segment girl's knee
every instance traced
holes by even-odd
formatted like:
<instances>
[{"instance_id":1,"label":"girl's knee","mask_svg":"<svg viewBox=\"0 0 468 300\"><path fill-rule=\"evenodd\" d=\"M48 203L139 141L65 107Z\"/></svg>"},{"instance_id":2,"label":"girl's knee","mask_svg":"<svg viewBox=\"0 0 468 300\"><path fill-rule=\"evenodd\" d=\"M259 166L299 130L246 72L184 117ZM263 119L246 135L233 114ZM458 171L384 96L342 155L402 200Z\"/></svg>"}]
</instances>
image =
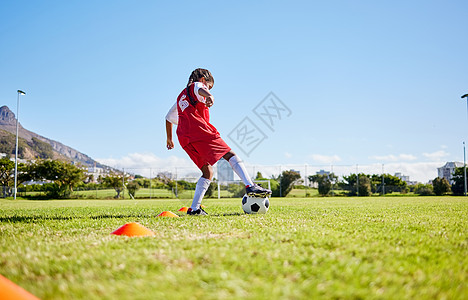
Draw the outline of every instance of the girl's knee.
<instances>
[{"instance_id":1,"label":"girl's knee","mask_svg":"<svg viewBox=\"0 0 468 300\"><path fill-rule=\"evenodd\" d=\"M229 161L229 159L233 157L234 155L235 157L235 154L232 150L230 151L223 156L224 159L228 161Z\"/></svg>"},{"instance_id":2,"label":"girl's knee","mask_svg":"<svg viewBox=\"0 0 468 300\"><path fill-rule=\"evenodd\" d=\"M207 165L203 166L201 170L202 170L203 175L201 176L207 179L212 180L214 174L213 167L210 165Z\"/></svg>"}]
</instances>

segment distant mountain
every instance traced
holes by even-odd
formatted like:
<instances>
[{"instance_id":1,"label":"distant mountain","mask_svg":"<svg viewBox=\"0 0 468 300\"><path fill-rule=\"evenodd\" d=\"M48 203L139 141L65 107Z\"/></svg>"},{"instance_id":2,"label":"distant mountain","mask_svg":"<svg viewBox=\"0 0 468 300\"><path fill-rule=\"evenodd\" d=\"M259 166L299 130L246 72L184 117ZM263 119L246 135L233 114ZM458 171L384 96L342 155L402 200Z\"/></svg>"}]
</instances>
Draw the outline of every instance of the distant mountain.
<instances>
[{"instance_id":1,"label":"distant mountain","mask_svg":"<svg viewBox=\"0 0 468 300\"><path fill-rule=\"evenodd\" d=\"M91 157L61 143L47 138L26 129L24 129L19 122L18 130L19 134L18 149L18 158L29 159L46 158L66 160L81 164L89 167L94 166L107 168L105 166L93 160ZM14 113L6 106L2 106L0 109L0 153L5 153L13 158L15 153L16 137L16 118Z\"/></svg>"}]
</instances>

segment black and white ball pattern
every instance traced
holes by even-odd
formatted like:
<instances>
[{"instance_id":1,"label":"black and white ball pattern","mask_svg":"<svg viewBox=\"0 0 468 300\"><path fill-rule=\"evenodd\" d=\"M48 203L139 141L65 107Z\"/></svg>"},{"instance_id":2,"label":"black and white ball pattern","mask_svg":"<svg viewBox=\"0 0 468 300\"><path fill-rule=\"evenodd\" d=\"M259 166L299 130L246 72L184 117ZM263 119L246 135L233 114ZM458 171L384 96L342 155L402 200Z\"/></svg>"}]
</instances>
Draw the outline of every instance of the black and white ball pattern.
<instances>
[{"instance_id":1,"label":"black and white ball pattern","mask_svg":"<svg viewBox=\"0 0 468 300\"><path fill-rule=\"evenodd\" d=\"M246 195L245 194L242 200L242 207L245 213L249 214L253 214L260 213L265 214L268 210L270 205L268 196L264 198L258 197L254 197Z\"/></svg>"}]
</instances>

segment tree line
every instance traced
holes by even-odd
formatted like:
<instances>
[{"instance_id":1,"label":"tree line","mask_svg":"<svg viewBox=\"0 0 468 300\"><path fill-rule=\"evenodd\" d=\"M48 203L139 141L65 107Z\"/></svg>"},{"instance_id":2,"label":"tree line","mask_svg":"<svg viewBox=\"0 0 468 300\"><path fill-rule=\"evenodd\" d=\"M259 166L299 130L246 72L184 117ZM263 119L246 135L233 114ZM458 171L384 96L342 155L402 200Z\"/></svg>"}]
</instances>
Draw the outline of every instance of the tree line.
<instances>
[{"instance_id":1,"label":"tree line","mask_svg":"<svg viewBox=\"0 0 468 300\"><path fill-rule=\"evenodd\" d=\"M17 185L25 187L24 183L28 183L28 190L44 193L47 198L56 199L60 199L71 198L73 193L76 189L85 190L105 189L112 188L116 191L114 198L118 199L123 197L123 191L126 190L130 197L135 197L137 192L141 188L166 189L174 193L176 197L185 190L195 190L196 183L189 182L182 180L174 180L164 174L160 174L157 178L150 179L137 175L131 181L129 176L122 173L112 172L96 179L91 175L86 174L85 170L72 163L64 161L48 159L39 159L39 160L18 164ZM300 174L294 171L283 171L279 176L266 179L258 171L256 180L269 180L271 188L275 197L285 197L292 189L297 180L300 179ZM9 197L13 195L14 181L14 162L7 157L0 158L0 184L3 189L2 193L4 197ZM245 188L243 184L236 184L234 183L222 188L227 190L236 197L241 197L245 192ZM217 188L217 183L213 182L206 193L206 197L213 197Z\"/></svg>"},{"instance_id":2,"label":"tree line","mask_svg":"<svg viewBox=\"0 0 468 300\"><path fill-rule=\"evenodd\" d=\"M464 195L464 177L463 168L457 168L452 178L454 184L451 184L444 178L437 177L433 179L431 184L425 184L419 183L413 186L408 186L406 182L395 176L388 174L375 174L371 175L362 173L343 176L343 180L338 180L338 178L334 173L313 175L308 177L309 180L317 184L319 194L323 196L330 195L333 188L344 191L344 195L353 196L369 196L373 194L385 194L397 192L404 194L411 192L424 196L435 195L439 196L448 194L459 195Z\"/></svg>"},{"instance_id":3,"label":"tree line","mask_svg":"<svg viewBox=\"0 0 468 300\"><path fill-rule=\"evenodd\" d=\"M69 162L57 160L45 159L24 163L18 163L17 178L17 185L18 187L27 182L40 182L40 184L32 184L30 190L44 192L48 198L69 198L76 187L88 184L92 186L91 182L93 181L92 176L87 175L83 169ZM0 183L3 188L3 197L8 197L12 195L14 186L14 172L15 164L7 157L0 158ZM127 182L122 174L112 173L105 177L99 178L99 184L103 187L111 187L116 189L118 198L122 189L122 185Z\"/></svg>"},{"instance_id":4,"label":"tree line","mask_svg":"<svg viewBox=\"0 0 468 300\"><path fill-rule=\"evenodd\" d=\"M25 163L18 163L17 185L19 186L27 182L35 181L41 183L28 186L28 190L44 192L47 198L70 198L76 188L83 190L105 189L112 188L116 191L115 198L123 198L123 191L127 189L128 195L135 198L137 191L141 188L166 189L173 192L177 198L183 190L195 190L196 183L189 182L182 180L174 180L162 173L156 178L150 179L137 175L131 181L129 176L122 173L112 172L96 179L89 175L81 168L74 164L59 160L44 159ZM443 195L447 194L464 195L464 175L463 168L457 168L453 176L453 182L452 186L445 178L435 178L431 184L418 184L414 186L408 186L406 182L395 176L388 174L378 174L370 175L361 173L344 176L341 181L334 173L326 174L320 174L308 176L310 182L316 183L319 195L326 196L337 190L340 195L357 196L369 196L373 194L386 194L396 192L404 194L411 192L421 195ZM285 170L280 175L265 179L259 171L256 175L255 180L269 180L273 197L286 197L293 188L303 183L299 172L292 170ZM12 195L14 182L14 162L5 157L0 159L0 183L3 188L3 197L8 197ZM235 197L242 197L246 190L242 183L236 184L232 183L221 188L229 191ZM217 188L217 183L213 182L206 193L206 197L213 197Z\"/></svg>"}]
</instances>

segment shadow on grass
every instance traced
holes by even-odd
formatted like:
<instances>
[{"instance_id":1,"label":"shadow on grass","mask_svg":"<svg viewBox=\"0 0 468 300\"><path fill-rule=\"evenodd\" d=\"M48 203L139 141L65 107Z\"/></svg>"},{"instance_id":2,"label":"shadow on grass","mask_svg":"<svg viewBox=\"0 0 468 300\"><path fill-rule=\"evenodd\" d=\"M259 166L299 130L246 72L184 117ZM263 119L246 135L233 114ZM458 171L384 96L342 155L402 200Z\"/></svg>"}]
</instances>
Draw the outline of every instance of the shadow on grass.
<instances>
[{"instance_id":1,"label":"shadow on grass","mask_svg":"<svg viewBox=\"0 0 468 300\"><path fill-rule=\"evenodd\" d=\"M104 219L110 219L143 218L156 218L157 214L154 213L150 214L141 214L137 213L135 214L107 214L85 215L22 215L0 216L0 222L11 223L32 223L50 220L64 221L78 219L91 219L95 220ZM236 212L231 212L227 213L223 213L211 214L208 216L215 217L243 216L246 213Z\"/></svg>"},{"instance_id":2,"label":"shadow on grass","mask_svg":"<svg viewBox=\"0 0 468 300\"><path fill-rule=\"evenodd\" d=\"M139 214L131 215L132 214L124 215L119 215L101 214L103 215L85 216L39 216L35 215L27 216L6 216L0 217L0 222L11 223L34 223L39 221L55 220L62 221L78 219L95 219L93 220L102 219L114 219L137 218L148 218L157 217L154 214L150 215L143 215Z\"/></svg>"},{"instance_id":3,"label":"shadow on grass","mask_svg":"<svg viewBox=\"0 0 468 300\"><path fill-rule=\"evenodd\" d=\"M237 216L245 215L245 213L235 212L234 212L233 213L229 213L213 214L209 216L218 217L235 216Z\"/></svg>"},{"instance_id":4,"label":"shadow on grass","mask_svg":"<svg viewBox=\"0 0 468 300\"><path fill-rule=\"evenodd\" d=\"M42 201L49 200L60 200L58 199L53 199L48 196L42 195L26 196L22 195L18 195L17 198L19 200L38 200ZM13 200L13 196L10 196L8 197L2 199Z\"/></svg>"},{"instance_id":5,"label":"shadow on grass","mask_svg":"<svg viewBox=\"0 0 468 300\"><path fill-rule=\"evenodd\" d=\"M19 196L18 199L28 200L33 201L44 201L63 200L81 200L79 197L75 198L58 198L60 197L53 198L49 197L51 196L43 195L30 195L26 196Z\"/></svg>"}]
</instances>

